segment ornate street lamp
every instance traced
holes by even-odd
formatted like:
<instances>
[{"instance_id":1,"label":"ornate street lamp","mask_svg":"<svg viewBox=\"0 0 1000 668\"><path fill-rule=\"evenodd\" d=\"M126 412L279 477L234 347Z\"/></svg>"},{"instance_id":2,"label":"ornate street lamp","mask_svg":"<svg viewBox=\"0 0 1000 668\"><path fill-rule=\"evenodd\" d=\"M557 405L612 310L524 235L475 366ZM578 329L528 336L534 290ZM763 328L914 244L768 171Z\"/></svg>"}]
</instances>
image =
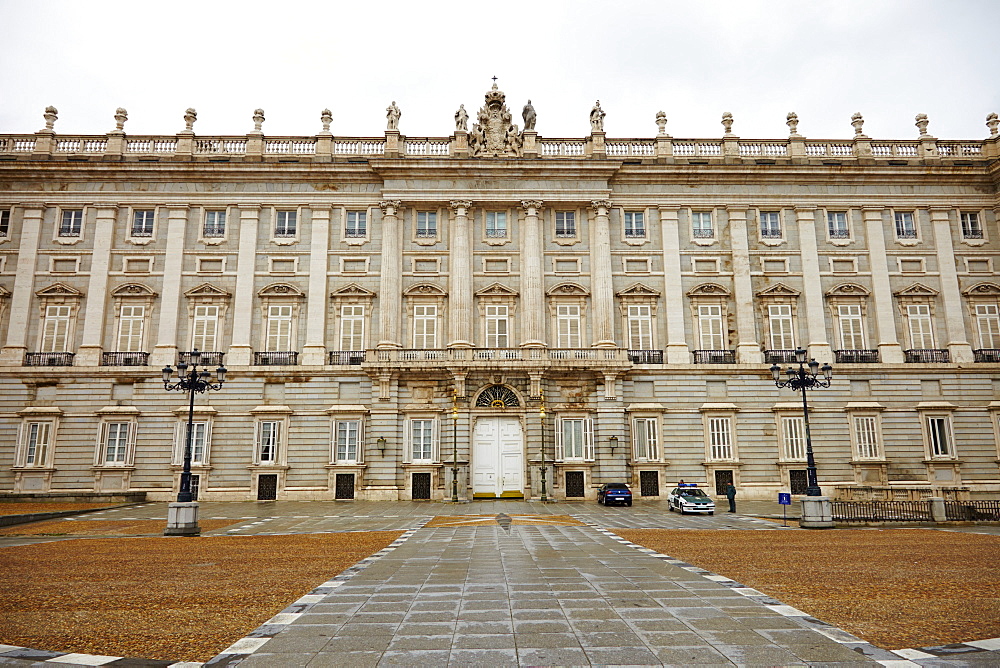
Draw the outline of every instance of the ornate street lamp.
<instances>
[{"instance_id":1,"label":"ornate street lamp","mask_svg":"<svg viewBox=\"0 0 1000 668\"><path fill-rule=\"evenodd\" d=\"M220 364L215 371L215 383L212 378L212 372L207 369L198 370L198 366L201 361L201 352L194 348L188 355L191 364L181 362L177 363L176 378L173 377L174 371L169 365L161 369L165 391L181 391L189 393L189 406L183 463L183 467L176 504L171 504L168 514L168 524L164 535L199 535L197 503L192 501L191 484L191 465L193 442L193 426L194 398L196 393L204 393L210 390L221 390L228 369Z\"/></svg>"},{"instance_id":2,"label":"ornate street lamp","mask_svg":"<svg viewBox=\"0 0 1000 668\"><path fill-rule=\"evenodd\" d=\"M458 421L459 414L457 389L453 394L453 407L452 411L453 423L453 450L452 473L452 502L458 503L458 485L457 478L459 470L457 464L457 443Z\"/></svg>"},{"instance_id":3,"label":"ornate street lamp","mask_svg":"<svg viewBox=\"0 0 1000 668\"><path fill-rule=\"evenodd\" d=\"M790 365L786 371L787 380L781 380L781 369L777 364L771 365L770 370L777 387L781 388L788 387L795 391L801 391L802 397L807 459L807 475L808 481L807 496L822 496L821 490L818 484L817 473L812 446L808 415L807 394L807 389L824 388L829 388L832 381L832 367L828 362L822 366L813 358L805 365L807 353L806 349L796 348L795 355L798 366L798 371Z\"/></svg>"},{"instance_id":4,"label":"ornate street lamp","mask_svg":"<svg viewBox=\"0 0 1000 668\"><path fill-rule=\"evenodd\" d=\"M540 500L547 503L546 465L545 430L545 421L546 415L544 403L544 397L542 397L539 406L539 412L541 432L541 448L542 462L540 480Z\"/></svg>"}]
</instances>

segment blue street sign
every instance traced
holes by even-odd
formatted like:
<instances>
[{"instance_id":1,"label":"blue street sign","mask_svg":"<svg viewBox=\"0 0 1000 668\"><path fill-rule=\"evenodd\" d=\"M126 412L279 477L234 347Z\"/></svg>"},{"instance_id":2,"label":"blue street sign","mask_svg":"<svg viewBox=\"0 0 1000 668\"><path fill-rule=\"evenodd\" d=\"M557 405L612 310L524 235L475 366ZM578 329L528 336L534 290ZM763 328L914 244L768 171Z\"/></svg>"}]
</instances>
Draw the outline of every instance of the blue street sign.
<instances>
[{"instance_id":1,"label":"blue street sign","mask_svg":"<svg viewBox=\"0 0 1000 668\"><path fill-rule=\"evenodd\" d=\"M791 493L778 493L778 503L782 505L791 505Z\"/></svg>"}]
</instances>

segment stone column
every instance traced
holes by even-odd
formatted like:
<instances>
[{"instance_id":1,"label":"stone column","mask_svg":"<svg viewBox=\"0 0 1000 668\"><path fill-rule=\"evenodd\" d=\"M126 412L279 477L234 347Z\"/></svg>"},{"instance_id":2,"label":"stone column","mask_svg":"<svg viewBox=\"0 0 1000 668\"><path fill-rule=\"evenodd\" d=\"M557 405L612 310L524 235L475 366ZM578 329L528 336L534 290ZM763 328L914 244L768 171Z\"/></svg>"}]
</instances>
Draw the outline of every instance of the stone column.
<instances>
[{"instance_id":1,"label":"stone column","mask_svg":"<svg viewBox=\"0 0 1000 668\"><path fill-rule=\"evenodd\" d=\"M89 297L85 312L82 341L75 360L76 366L99 366L102 359L104 327L107 298L107 288L111 246L114 238L114 226L118 212L117 207L101 207L96 210L96 222L89 280L87 293Z\"/></svg>"},{"instance_id":2,"label":"stone column","mask_svg":"<svg viewBox=\"0 0 1000 668\"><path fill-rule=\"evenodd\" d=\"M734 279L734 296L736 307L737 341L736 346L736 355L738 363L753 364L763 364L763 357L757 337L752 286L747 228L747 209L742 207L727 207L728 214Z\"/></svg>"},{"instance_id":3,"label":"stone column","mask_svg":"<svg viewBox=\"0 0 1000 668\"><path fill-rule=\"evenodd\" d=\"M31 317L30 309L33 295L39 238L45 208L35 207L22 209L22 224L17 257L17 264L10 306L6 342L0 354L0 366L22 366L27 348L27 334Z\"/></svg>"},{"instance_id":4,"label":"stone column","mask_svg":"<svg viewBox=\"0 0 1000 668\"><path fill-rule=\"evenodd\" d=\"M449 253L449 325L450 339L449 348L473 348L473 286L471 236L470 221L467 210L473 205L470 201L458 200L450 202L452 213L452 222L450 226Z\"/></svg>"},{"instance_id":5,"label":"stone column","mask_svg":"<svg viewBox=\"0 0 1000 668\"><path fill-rule=\"evenodd\" d=\"M668 364L684 364L691 363L691 354L686 340L685 321L685 310L681 263L678 213L679 209L675 207L660 207L659 212L663 241L664 284L665 312L667 319L666 360Z\"/></svg>"},{"instance_id":6,"label":"stone column","mask_svg":"<svg viewBox=\"0 0 1000 668\"><path fill-rule=\"evenodd\" d=\"M822 286L819 277L819 263L815 224L815 207L797 207L796 212L799 228L800 246L807 325L809 342L804 346L808 349L809 356L822 363L832 361L832 350L827 337Z\"/></svg>"},{"instance_id":7,"label":"stone column","mask_svg":"<svg viewBox=\"0 0 1000 668\"><path fill-rule=\"evenodd\" d=\"M901 364L905 360L897 336L892 294L890 286L882 216L883 207L867 206L863 209L872 278L872 287L877 335L877 346L879 353L879 360L884 363Z\"/></svg>"},{"instance_id":8,"label":"stone column","mask_svg":"<svg viewBox=\"0 0 1000 668\"><path fill-rule=\"evenodd\" d=\"M950 352L950 361L954 363L970 363L974 361L972 347L968 341L962 305L962 301L952 238L952 228L950 220L951 209L947 207L930 207L930 214L934 234L940 278L941 295L943 300L948 348Z\"/></svg>"},{"instance_id":9,"label":"stone column","mask_svg":"<svg viewBox=\"0 0 1000 668\"><path fill-rule=\"evenodd\" d=\"M379 317L380 339L377 345L378 349L401 348L400 336L402 275L401 236L398 213L401 204L400 200L384 200L379 203L382 211L382 242L380 260Z\"/></svg>"},{"instance_id":10,"label":"stone column","mask_svg":"<svg viewBox=\"0 0 1000 668\"><path fill-rule=\"evenodd\" d=\"M311 238L309 276L309 286L306 307L306 338L302 353L301 365L326 365L326 325L328 308L327 281L329 260L328 256L331 209L312 209L310 229Z\"/></svg>"},{"instance_id":11,"label":"stone column","mask_svg":"<svg viewBox=\"0 0 1000 668\"><path fill-rule=\"evenodd\" d=\"M593 320L593 347L617 347L614 335L614 299L612 273L609 210L611 206L611 200L592 200L592 207L595 213L593 222L591 240L591 268L592 298L594 315Z\"/></svg>"},{"instance_id":12,"label":"stone column","mask_svg":"<svg viewBox=\"0 0 1000 668\"><path fill-rule=\"evenodd\" d=\"M522 319L522 347L545 347L545 312L543 275L544 237L539 213L543 202L536 200L525 200L520 203L525 211L525 219L521 249L523 314Z\"/></svg>"},{"instance_id":13,"label":"stone column","mask_svg":"<svg viewBox=\"0 0 1000 668\"><path fill-rule=\"evenodd\" d=\"M178 318L180 303L186 227L188 214L188 207L170 207L167 213L168 219L161 294L159 304L159 320L156 345L153 349L149 362L152 367L175 364L178 348Z\"/></svg>"},{"instance_id":14,"label":"stone column","mask_svg":"<svg viewBox=\"0 0 1000 668\"><path fill-rule=\"evenodd\" d=\"M252 340L252 319L254 304L254 277L256 264L258 227L261 207L257 205L241 205L240 210L240 222L236 287L233 302L233 314L232 341L225 361L231 366L246 366L251 364L253 356Z\"/></svg>"}]
</instances>

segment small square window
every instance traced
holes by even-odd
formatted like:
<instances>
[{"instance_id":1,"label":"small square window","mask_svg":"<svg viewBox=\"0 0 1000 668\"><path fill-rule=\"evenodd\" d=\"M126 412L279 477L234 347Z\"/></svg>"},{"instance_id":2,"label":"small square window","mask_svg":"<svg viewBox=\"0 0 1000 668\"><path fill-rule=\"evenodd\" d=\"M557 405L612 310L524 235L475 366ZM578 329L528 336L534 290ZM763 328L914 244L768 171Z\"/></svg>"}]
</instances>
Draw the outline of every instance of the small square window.
<instances>
[{"instance_id":1,"label":"small square window","mask_svg":"<svg viewBox=\"0 0 1000 668\"><path fill-rule=\"evenodd\" d=\"M850 233L848 225L846 212L827 212L828 234L830 239L850 239Z\"/></svg>"},{"instance_id":2,"label":"small square window","mask_svg":"<svg viewBox=\"0 0 1000 668\"><path fill-rule=\"evenodd\" d=\"M961 226L963 239L983 239L983 230L978 213L973 213L961 212Z\"/></svg>"},{"instance_id":3,"label":"small square window","mask_svg":"<svg viewBox=\"0 0 1000 668\"><path fill-rule=\"evenodd\" d=\"M202 273L222 273L224 269L224 258L198 258L197 272Z\"/></svg>"},{"instance_id":4,"label":"small square window","mask_svg":"<svg viewBox=\"0 0 1000 668\"><path fill-rule=\"evenodd\" d=\"M782 239L782 231L779 213L775 212L761 212L759 215L760 230L761 238L768 239Z\"/></svg>"},{"instance_id":5,"label":"small square window","mask_svg":"<svg viewBox=\"0 0 1000 668\"><path fill-rule=\"evenodd\" d=\"M626 238L640 239L646 237L646 230L644 220L644 212L629 212L627 211L623 213L623 222L624 234Z\"/></svg>"},{"instance_id":6,"label":"small square window","mask_svg":"<svg viewBox=\"0 0 1000 668\"><path fill-rule=\"evenodd\" d=\"M297 232L297 211L276 211L275 226L274 236L278 238L284 238L295 237Z\"/></svg>"},{"instance_id":7,"label":"small square window","mask_svg":"<svg viewBox=\"0 0 1000 668\"><path fill-rule=\"evenodd\" d=\"M911 212L895 212L895 230L897 239L917 239L917 232L914 220L914 214Z\"/></svg>"},{"instance_id":8,"label":"small square window","mask_svg":"<svg viewBox=\"0 0 1000 668\"><path fill-rule=\"evenodd\" d=\"M555 214L555 231L556 237L563 238L573 238L577 235L575 220L575 212L569 211L557 211Z\"/></svg>"},{"instance_id":9,"label":"small square window","mask_svg":"<svg viewBox=\"0 0 1000 668\"><path fill-rule=\"evenodd\" d=\"M362 238L367 236L367 211L346 211L345 236L349 238Z\"/></svg>"},{"instance_id":10,"label":"small square window","mask_svg":"<svg viewBox=\"0 0 1000 668\"><path fill-rule=\"evenodd\" d=\"M155 215L155 210L133 210L132 221L130 236L135 237L150 237L153 235Z\"/></svg>"},{"instance_id":11,"label":"small square window","mask_svg":"<svg viewBox=\"0 0 1000 668\"><path fill-rule=\"evenodd\" d=\"M208 238L217 238L224 237L226 232L226 210L210 210L205 212L203 232L203 237Z\"/></svg>"},{"instance_id":12,"label":"small square window","mask_svg":"<svg viewBox=\"0 0 1000 668\"><path fill-rule=\"evenodd\" d=\"M63 210L59 230L58 236L63 237L77 237L81 236L83 220L83 209L75 209L73 210Z\"/></svg>"},{"instance_id":13,"label":"small square window","mask_svg":"<svg viewBox=\"0 0 1000 668\"><path fill-rule=\"evenodd\" d=\"M437 235L437 212L417 212L416 235L419 238L435 238Z\"/></svg>"},{"instance_id":14,"label":"small square window","mask_svg":"<svg viewBox=\"0 0 1000 668\"><path fill-rule=\"evenodd\" d=\"M0 237L7 237L9 234L9 228L11 212L9 209L0 210Z\"/></svg>"},{"instance_id":15,"label":"small square window","mask_svg":"<svg viewBox=\"0 0 1000 668\"><path fill-rule=\"evenodd\" d=\"M486 236L489 238L507 238L508 232L506 212L494 211L488 211L486 214Z\"/></svg>"},{"instance_id":16,"label":"small square window","mask_svg":"<svg viewBox=\"0 0 1000 668\"><path fill-rule=\"evenodd\" d=\"M127 273L149 273L152 265L152 260L149 258L126 258L124 262L124 271Z\"/></svg>"},{"instance_id":17,"label":"small square window","mask_svg":"<svg viewBox=\"0 0 1000 668\"><path fill-rule=\"evenodd\" d=\"M697 239L709 239L714 238L715 234L711 212L691 212L692 222L692 236Z\"/></svg>"}]
</instances>

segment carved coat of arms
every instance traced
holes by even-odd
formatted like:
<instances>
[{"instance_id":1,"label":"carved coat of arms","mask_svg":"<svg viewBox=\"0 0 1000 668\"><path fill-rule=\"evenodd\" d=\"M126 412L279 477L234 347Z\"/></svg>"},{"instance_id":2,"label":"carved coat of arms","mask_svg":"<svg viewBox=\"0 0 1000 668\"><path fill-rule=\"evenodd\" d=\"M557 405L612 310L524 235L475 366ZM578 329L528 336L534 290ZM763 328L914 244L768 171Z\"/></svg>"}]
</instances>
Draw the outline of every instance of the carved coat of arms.
<instances>
[{"instance_id":1,"label":"carved coat of arms","mask_svg":"<svg viewBox=\"0 0 1000 668\"><path fill-rule=\"evenodd\" d=\"M494 83L492 89L485 96L485 103L478 113L477 120L470 134L469 141L471 155L477 157L520 157L522 149L522 135L517 124L512 123L512 116L505 103L505 95Z\"/></svg>"}]
</instances>

